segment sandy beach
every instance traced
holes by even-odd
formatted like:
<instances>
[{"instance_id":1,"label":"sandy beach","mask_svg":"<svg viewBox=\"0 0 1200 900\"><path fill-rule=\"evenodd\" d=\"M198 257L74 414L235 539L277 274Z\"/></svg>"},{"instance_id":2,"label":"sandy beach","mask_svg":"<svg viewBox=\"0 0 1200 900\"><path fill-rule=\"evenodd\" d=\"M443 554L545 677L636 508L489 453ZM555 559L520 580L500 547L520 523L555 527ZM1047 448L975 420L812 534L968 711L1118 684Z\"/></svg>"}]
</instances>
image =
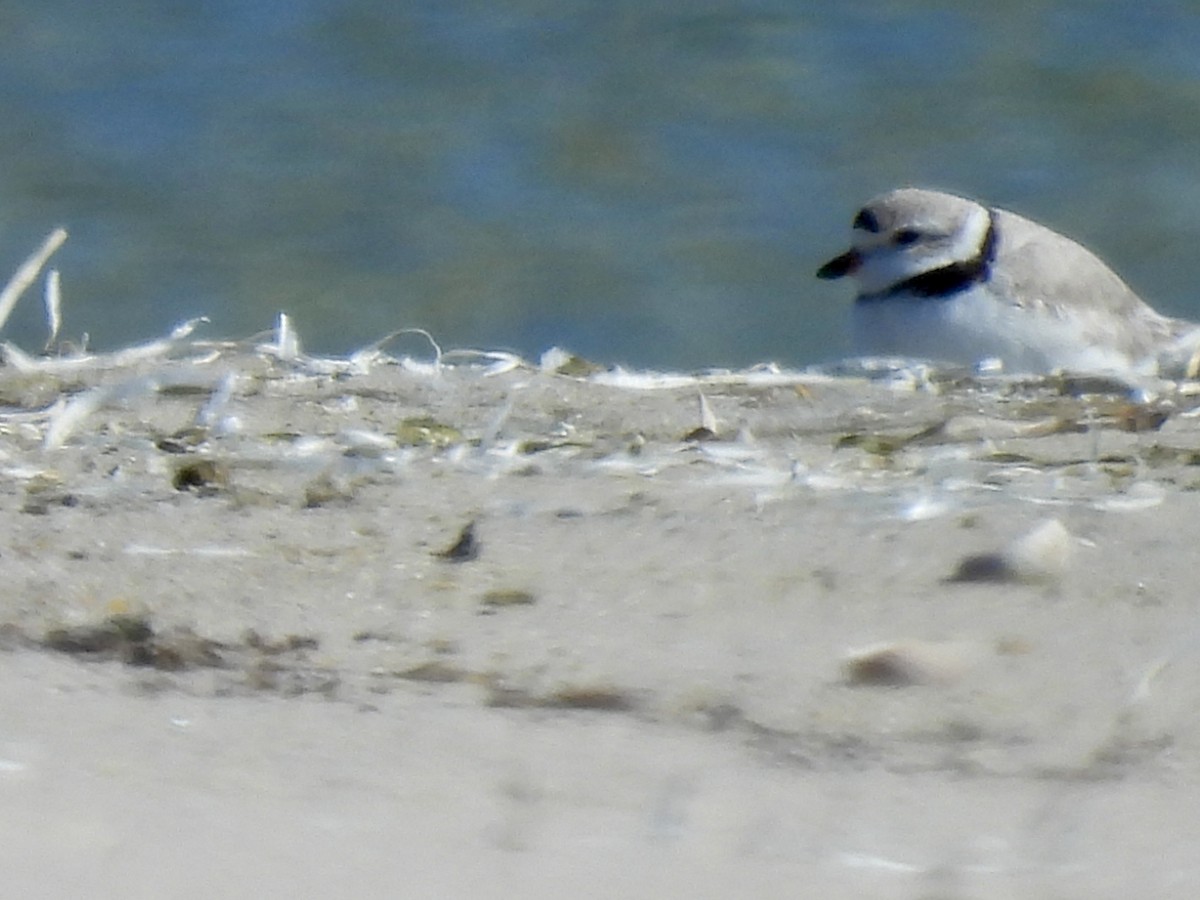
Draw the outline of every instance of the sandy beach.
<instances>
[{"instance_id":1,"label":"sandy beach","mask_svg":"<svg viewBox=\"0 0 1200 900\"><path fill-rule=\"evenodd\" d=\"M1200 400L1169 389L1142 403L1080 384L761 370L668 377L586 368L564 357L531 364L501 354L421 360L372 353L348 360L314 360L274 345L205 344L185 334L143 352L58 360L9 359L2 373L0 707L1 856L12 896L91 897L1189 897L1199 876L1196 522L1200 514Z\"/></svg>"}]
</instances>

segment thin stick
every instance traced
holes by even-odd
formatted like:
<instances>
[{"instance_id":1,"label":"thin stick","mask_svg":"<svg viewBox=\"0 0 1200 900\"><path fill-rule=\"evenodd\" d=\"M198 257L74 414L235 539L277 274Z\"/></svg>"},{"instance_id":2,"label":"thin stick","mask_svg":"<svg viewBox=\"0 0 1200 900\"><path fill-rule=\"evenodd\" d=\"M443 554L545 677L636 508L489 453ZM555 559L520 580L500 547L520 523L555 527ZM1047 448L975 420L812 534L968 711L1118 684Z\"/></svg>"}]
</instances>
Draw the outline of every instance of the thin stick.
<instances>
[{"instance_id":1,"label":"thin stick","mask_svg":"<svg viewBox=\"0 0 1200 900\"><path fill-rule=\"evenodd\" d=\"M40 248L23 262L0 294L0 330L2 330L15 305L26 288L33 282L48 259L65 241L68 235L65 229L57 228L45 239Z\"/></svg>"},{"instance_id":2,"label":"thin stick","mask_svg":"<svg viewBox=\"0 0 1200 900\"><path fill-rule=\"evenodd\" d=\"M59 271L55 269L50 269L45 280L44 299L47 317L48 336L44 348L48 352L52 349L60 331L62 319L61 312L61 283Z\"/></svg>"}]
</instances>

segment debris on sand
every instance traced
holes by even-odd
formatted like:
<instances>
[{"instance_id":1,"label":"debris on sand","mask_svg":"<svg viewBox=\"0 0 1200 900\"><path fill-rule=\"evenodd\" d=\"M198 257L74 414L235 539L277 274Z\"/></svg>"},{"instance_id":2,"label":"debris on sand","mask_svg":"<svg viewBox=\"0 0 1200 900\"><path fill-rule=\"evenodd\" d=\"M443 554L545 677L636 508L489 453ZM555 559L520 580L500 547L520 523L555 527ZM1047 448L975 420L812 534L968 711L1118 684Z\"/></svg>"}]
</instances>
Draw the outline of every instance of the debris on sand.
<instances>
[{"instance_id":1,"label":"debris on sand","mask_svg":"<svg viewBox=\"0 0 1200 900\"><path fill-rule=\"evenodd\" d=\"M953 574L945 580L950 583L961 582L1052 584L1060 581L1068 569L1073 548L1074 539L1058 519L1048 519L1014 541L1002 552L970 555L961 560Z\"/></svg>"}]
</instances>

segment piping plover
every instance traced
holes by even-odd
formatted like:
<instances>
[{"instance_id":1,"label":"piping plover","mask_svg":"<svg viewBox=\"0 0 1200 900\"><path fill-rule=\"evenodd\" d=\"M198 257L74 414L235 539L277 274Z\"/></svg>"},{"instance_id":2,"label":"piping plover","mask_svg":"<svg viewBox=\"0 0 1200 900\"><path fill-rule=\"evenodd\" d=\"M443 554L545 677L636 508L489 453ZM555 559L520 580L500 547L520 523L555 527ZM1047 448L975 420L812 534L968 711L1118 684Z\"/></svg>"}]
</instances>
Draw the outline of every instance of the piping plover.
<instances>
[{"instance_id":1,"label":"piping plover","mask_svg":"<svg viewBox=\"0 0 1200 900\"><path fill-rule=\"evenodd\" d=\"M998 359L1006 372L1041 373L1057 370L1124 377L1155 375L1164 357L1186 355L1180 348L1195 332L1197 325L1160 315L1140 299L1105 263L1078 243L1021 216L946 193L908 188L887 192L867 202L853 220L852 249L823 265L816 274L826 280L852 275L859 289L852 316L857 352L872 355L897 355L970 365Z\"/></svg>"}]
</instances>

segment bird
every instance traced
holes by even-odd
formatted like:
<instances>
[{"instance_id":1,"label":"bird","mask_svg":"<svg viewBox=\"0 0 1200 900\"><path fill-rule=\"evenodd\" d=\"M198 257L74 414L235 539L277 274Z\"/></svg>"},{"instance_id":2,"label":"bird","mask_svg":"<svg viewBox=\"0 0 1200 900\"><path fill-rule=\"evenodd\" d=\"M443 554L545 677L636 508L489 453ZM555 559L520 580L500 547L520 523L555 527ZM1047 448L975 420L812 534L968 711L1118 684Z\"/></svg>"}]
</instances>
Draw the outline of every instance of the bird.
<instances>
[{"instance_id":1,"label":"bird","mask_svg":"<svg viewBox=\"0 0 1200 900\"><path fill-rule=\"evenodd\" d=\"M1189 355L1200 343L1200 325L1157 313L1096 255L1075 241L1020 215L953 194L918 188L900 188L878 195L866 203L853 218L851 249L823 264L816 273L819 279L854 278L858 291L851 318L855 351L866 356L900 356L942 363L999 368L1005 373L1038 375L1059 372L1130 379L1159 376L1167 365L1193 370L1197 361Z\"/></svg>"}]
</instances>

